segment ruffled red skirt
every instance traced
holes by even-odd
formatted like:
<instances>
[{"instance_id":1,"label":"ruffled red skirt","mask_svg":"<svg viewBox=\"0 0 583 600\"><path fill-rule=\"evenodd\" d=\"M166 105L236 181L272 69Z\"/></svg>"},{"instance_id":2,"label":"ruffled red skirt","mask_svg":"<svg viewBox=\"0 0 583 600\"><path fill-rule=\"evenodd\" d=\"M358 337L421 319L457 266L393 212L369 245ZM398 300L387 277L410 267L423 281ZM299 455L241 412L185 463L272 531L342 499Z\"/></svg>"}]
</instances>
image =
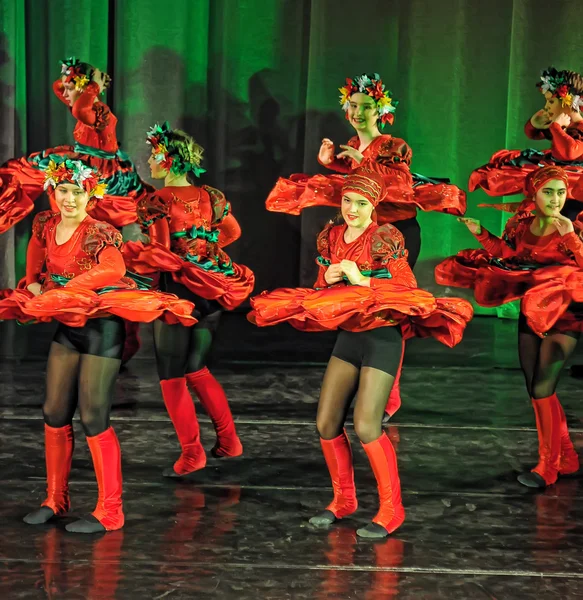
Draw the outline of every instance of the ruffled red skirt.
<instances>
[{"instance_id":1,"label":"ruffled red skirt","mask_svg":"<svg viewBox=\"0 0 583 600\"><path fill-rule=\"evenodd\" d=\"M0 167L0 234L5 232L32 212L34 203L43 192L45 173L39 166L50 154L69 155L75 152L74 146L63 145L24 157L9 160ZM136 204L154 189L140 180L131 161L121 153L115 158L107 159L89 155L79 154L84 160L97 169L108 185L108 194L88 207L88 213L95 219L109 223L118 228L136 222Z\"/></svg>"},{"instance_id":2,"label":"ruffled red skirt","mask_svg":"<svg viewBox=\"0 0 583 600\"><path fill-rule=\"evenodd\" d=\"M215 270L187 261L160 244L153 243L145 245L141 242L125 242L123 249L124 259L129 270L142 275L150 275L160 272L170 272L174 281L183 285L195 294L208 300L215 300L228 310L234 309L249 297L254 288L255 278L253 272L246 266L232 263L227 271Z\"/></svg>"},{"instance_id":3,"label":"ruffled red skirt","mask_svg":"<svg viewBox=\"0 0 583 600\"><path fill-rule=\"evenodd\" d=\"M358 332L386 326L401 326L404 339L412 337L433 337L451 347L461 341L465 327L474 314L470 303L461 299L436 299L429 292L416 288L410 288L386 282L387 284L372 288L359 286L337 285L321 290L305 288L285 288L263 293L251 299L252 310L248 315L248 320L258 326L269 326L287 322L295 328L304 331L323 331L341 329Z\"/></svg>"},{"instance_id":4,"label":"ruffled red skirt","mask_svg":"<svg viewBox=\"0 0 583 600\"><path fill-rule=\"evenodd\" d=\"M157 292L120 289L98 294L94 291L70 287L62 287L47 291L37 297L23 288L0 290L0 320L14 319L24 323L59 321L68 326L81 327L85 325L88 319L112 316L117 316L128 321L148 323L158 319L170 324L194 325L197 321L191 314L194 308L193 303L178 298L174 295Z\"/></svg>"},{"instance_id":5,"label":"ruffled red skirt","mask_svg":"<svg viewBox=\"0 0 583 600\"><path fill-rule=\"evenodd\" d=\"M487 164L474 170L470 176L468 185L470 193L480 188L489 195L497 197L506 195L523 194L525 189L525 180L528 174L542 166L559 165L567 171L569 178L569 197L583 202L583 164L572 164L556 161L549 150L542 152L528 149L526 150L501 150L495 153Z\"/></svg>"},{"instance_id":6,"label":"ruffled red skirt","mask_svg":"<svg viewBox=\"0 0 583 600\"><path fill-rule=\"evenodd\" d=\"M376 208L378 223L395 222L414 217L417 209L442 212L458 216L465 214L466 206L466 196L464 191L454 185L443 183L411 186L410 179L397 172L393 178L386 184L390 186L390 201L380 203ZM345 176L339 174L310 176L305 174L294 174L287 178L279 178L266 201L266 208L270 211L294 215L298 215L306 208L317 206L330 206L339 208L341 204L341 191Z\"/></svg>"},{"instance_id":7,"label":"ruffled red skirt","mask_svg":"<svg viewBox=\"0 0 583 600\"><path fill-rule=\"evenodd\" d=\"M485 250L465 250L437 265L435 272L436 282L441 285L473 289L476 302L482 306L493 307L509 302L521 299L521 310L525 317L530 328L541 337L552 329L562 331L582 331L578 324L583 318L583 306L577 306L583 299L583 269L577 266L563 265L542 266L536 269L516 269L504 268L503 263L496 263Z\"/></svg>"}]
</instances>

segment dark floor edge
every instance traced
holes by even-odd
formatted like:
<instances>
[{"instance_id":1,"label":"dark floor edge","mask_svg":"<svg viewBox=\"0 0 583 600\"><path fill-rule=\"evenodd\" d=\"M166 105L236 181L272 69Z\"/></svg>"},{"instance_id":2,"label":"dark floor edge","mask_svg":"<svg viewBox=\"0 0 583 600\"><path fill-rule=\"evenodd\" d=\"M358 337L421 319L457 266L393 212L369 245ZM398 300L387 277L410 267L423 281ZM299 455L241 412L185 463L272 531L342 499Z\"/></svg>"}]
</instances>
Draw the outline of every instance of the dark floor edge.
<instances>
[{"instance_id":1,"label":"dark floor edge","mask_svg":"<svg viewBox=\"0 0 583 600\"><path fill-rule=\"evenodd\" d=\"M215 568L223 570L232 569L253 569L321 571L380 572L390 572L404 574L423 574L469 576L489 576L566 579L583 579L583 573L570 572L509 571L493 569L461 569L406 567L386 567L350 565L291 565L287 563L223 563L217 566L215 563L203 562L184 561L174 558L172 563L174 567L184 565L204 569ZM0 562L12 564L18 563L47 565L52 564L61 564L60 561L45 560L41 558L36 560L32 559L2 558ZM124 563L128 565L149 565L153 567L165 566L169 563L163 561L141 560L131 560L125 559ZM67 560L68 564L82 564L119 565L117 561L99 560L73 560ZM376 543L374 542L360 542L364 543Z\"/></svg>"},{"instance_id":2,"label":"dark floor edge","mask_svg":"<svg viewBox=\"0 0 583 600\"><path fill-rule=\"evenodd\" d=\"M463 426L399 422L395 421L389 423L389 426L395 426L405 429L427 429L450 430L487 431L516 432L536 432L536 428L532 427L503 427L481 426ZM236 424L252 425L287 426L306 426L315 427L315 421L306 421L257 419L234 418ZM160 416L151 418L142 418L131 416L126 416L116 415L114 411L110 421L144 423L150 422L161 423L170 423L169 417ZM3 415L0 410L0 421L34 421L43 422L42 416L10 415ZM579 428L569 427L570 433L583 433L583 428ZM207 417L199 417L199 422L211 424L211 420ZM350 420L346 421L346 426L354 426ZM79 422L78 418L73 421Z\"/></svg>"}]
</instances>

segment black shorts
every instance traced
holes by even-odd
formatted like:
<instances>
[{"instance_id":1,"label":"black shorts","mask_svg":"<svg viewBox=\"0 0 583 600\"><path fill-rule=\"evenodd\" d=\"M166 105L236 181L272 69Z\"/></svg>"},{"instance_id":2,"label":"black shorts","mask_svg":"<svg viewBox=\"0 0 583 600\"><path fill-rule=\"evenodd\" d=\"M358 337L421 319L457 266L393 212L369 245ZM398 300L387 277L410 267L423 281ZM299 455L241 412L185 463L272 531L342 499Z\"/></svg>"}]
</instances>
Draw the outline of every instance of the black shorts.
<instances>
[{"instance_id":1,"label":"black shorts","mask_svg":"<svg viewBox=\"0 0 583 600\"><path fill-rule=\"evenodd\" d=\"M181 299L187 300L195 304L195 308L192 315L200 322L195 325L198 328L204 328L205 318L211 316L210 321L218 320L222 307L217 301L205 299L199 296L180 283L175 282L170 272L163 272L160 274L159 287L160 291L176 295Z\"/></svg>"},{"instance_id":2,"label":"black shorts","mask_svg":"<svg viewBox=\"0 0 583 600\"><path fill-rule=\"evenodd\" d=\"M361 332L340 331L332 352L333 356L351 364L358 368L367 367L374 368L395 376L398 370L401 356L402 344L402 335L399 327L388 326Z\"/></svg>"},{"instance_id":3,"label":"black shorts","mask_svg":"<svg viewBox=\"0 0 583 600\"><path fill-rule=\"evenodd\" d=\"M89 319L84 327L70 327L60 323L54 336L53 341L79 353L98 356L108 358L121 359L124 347L126 333L124 320L116 317Z\"/></svg>"},{"instance_id":4,"label":"black shorts","mask_svg":"<svg viewBox=\"0 0 583 600\"><path fill-rule=\"evenodd\" d=\"M529 326L527 322L526 316L521 311L519 315L518 324L518 329L519 333L530 334L539 337ZM579 303L572 303L569 307L570 312L583 316L583 304ZM580 335L579 331L563 331L559 332L572 338L579 339ZM556 330L551 329L548 333L556 333Z\"/></svg>"}]
</instances>

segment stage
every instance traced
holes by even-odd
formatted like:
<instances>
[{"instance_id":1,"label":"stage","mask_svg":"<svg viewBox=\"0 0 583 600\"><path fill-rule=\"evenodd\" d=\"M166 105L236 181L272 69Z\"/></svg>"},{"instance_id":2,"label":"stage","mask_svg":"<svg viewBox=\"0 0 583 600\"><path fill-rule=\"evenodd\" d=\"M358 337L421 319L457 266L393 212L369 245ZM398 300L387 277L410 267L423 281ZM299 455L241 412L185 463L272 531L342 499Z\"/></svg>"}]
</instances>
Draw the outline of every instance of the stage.
<instances>
[{"instance_id":1,"label":"stage","mask_svg":"<svg viewBox=\"0 0 583 600\"><path fill-rule=\"evenodd\" d=\"M408 349L402 384L403 405L387 430L397 450L407 520L389 539L373 543L357 539L354 530L374 516L377 500L374 479L363 451L349 426L355 457L356 481L360 505L356 514L327 530L314 530L306 521L331 500L331 488L314 425L319 386L333 335L300 334L287 327L259 330L246 323L242 314L226 315L216 343L213 370L227 392L245 450L239 459L209 459L207 468L185 481L165 480L160 473L178 457L179 447L161 399L147 326L144 330L144 347L119 378L113 422L122 446L126 526L120 531L92 537L69 534L63 529L70 517L37 528L22 523L22 516L42 501L45 484L41 410L44 362L51 328L0 323L4 357L0 371L0 597L12 600L24 598L216 599L434 599L568 599L580 597L583 574L583 504L580 479L564 479L540 494L518 485L515 475L536 462L537 448L534 418L516 361L516 322L480 317L470 323L463 343L451 351L432 341L414 341ZM71 481L72 516L92 510L96 499L96 482L79 422L75 422L76 444ZM558 390L578 449L583 446L580 399L583 381L571 378L566 370ZM209 420L198 406L204 447L211 449L215 437Z\"/></svg>"}]
</instances>

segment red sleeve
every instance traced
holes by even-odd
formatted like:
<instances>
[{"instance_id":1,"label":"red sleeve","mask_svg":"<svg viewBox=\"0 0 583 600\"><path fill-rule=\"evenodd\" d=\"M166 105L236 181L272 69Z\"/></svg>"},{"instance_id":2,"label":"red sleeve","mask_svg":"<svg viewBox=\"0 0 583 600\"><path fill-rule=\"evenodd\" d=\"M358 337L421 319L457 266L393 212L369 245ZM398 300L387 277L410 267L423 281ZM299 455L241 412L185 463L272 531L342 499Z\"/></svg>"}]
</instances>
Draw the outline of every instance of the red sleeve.
<instances>
[{"instance_id":1,"label":"red sleeve","mask_svg":"<svg viewBox=\"0 0 583 600\"><path fill-rule=\"evenodd\" d=\"M578 236L576 232L572 232L563 236L562 235L562 241L567 249L571 252L576 262L579 267L583 267L583 243L579 235Z\"/></svg>"},{"instance_id":2,"label":"red sleeve","mask_svg":"<svg viewBox=\"0 0 583 600\"><path fill-rule=\"evenodd\" d=\"M223 248L229 245L241 237L241 230L240 226L235 218L232 214L228 214L218 226L219 234L219 247Z\"/></svg>"},{"instance_id":3,"label":"red sleeve","mask_svg":"<svg viewBox=\"0 0 583 600\"><path fill-rule=\"evenodd\" d=\"M69 102L64 98L63 93L63 85L61 80L59 77L53 84L53 91L57 98L62 102L68 106L69 106Z\"/></svg>"},{"instance_id":4,"label":"red sleeve","mask_svg":"<svg viewBox=\"0 0 583 600\"><path fill-rule=\"evenodd\" d=\"M98 97L100 89L98 84L94 82L90 82L85 88L79 97L74 103L72 107L72 113L75 118L86 125L93 126L97 123L97 113L95 105L95 99Z\"/></svg>"},{"instance_id":5,"label":"red sleeve","mask_svg":"<svg viewBox=\"0 0 583 600\"><path fill-rule=\"evenodd\" d=\"M35 235L32 235L28 244L26 260L26 284L37 283L45 262L46 254L46 249L43 241Z\"/></svg>"},{"instance_id":6,"label":"red sleeve","mask_svg":"<svg viewBox=\"0 0 583 600\"><path fill-rule=\"evenodd\" d=\"M318 157L318 162L327 168L334 171L347 174L351 172L352 168L350 159L344 158L340 158L334 157L331 163L327 164L322 163Z\"/></svg>"},{"instance_id":7,"label":"red sleeve","mask_svg":"<svg viewBox=\"0 0 583 600\"><path fill-rule=\"evenodd\" d=\"M230 204L226 199L225 195L219 190L207 185L202 185L202 191L208 195L212 210L212 219L211 228L216 229L230 213Z\"/></svg>"},{"instance_id":8,"label":"red sleeve","mask_svg":"<svg viewBox=\"0 0 583 600\"><path fill-rule=\"evenodd\" d=\"M524 127L524 131L527 137L534 140L540 140L545 139L544 132L543 130L534 127L529 119L526 123Z\"/></svg>"},{"instance_id":9,"label":"red sleeve","mask_svg":"<svg viewBox=\"0 0 583 600\"><path fill-rule=\"evenodd\" d=\"M512 257L515 253L515 249L510 245L507 240L498 237L491 233L483 227L481 233L475 236L476 238L486 251L494 257L503 259Z\"/></svg>"},{"instance_id":10,"label":"red sleeve","mask_svg":"<svg viewBox=\"0 0 583 600\"><path fill-rule=\"evenodd\" d=\"M150 243L157 243L163 246L167 249L170 249L171 244L170 241L170 234L168 220L166 219L158 219L151 225L148 231Z\"/></svg>"},{"instance_id":11,"label":"red sleeve","mask_svg":"<svg viewBox=\"0 0 583 600\"><path fill-rule=\"evenodd\" d=\"M164 189L156 191L139 201L137 205L137 213L138 221L143 231L147 231L152 224L159 220L163 220L169 216L172 197L165 198L167 192Z\"/></svg>"},{"instance_id":12,"label":"red sleeve","mask_svg":"<svg viewBox=\"0 0 583 600\"><path fill-rule=\"evenodd\" d=\"M412 159L412 150L404 140L396 137L390 137L387 139L382 139L375 156L367 161L373 163L387 167L393 168L397 165L404 165L409 166Z\"/></svg>"},{"instance_id":13,"label":"red sleeve","mask_svg":"<svg viewBox=\"0 0 583 600\"><path fill-rule=\"evenodd\" d=\"M331 235L334 228L335 227L333 222L329 222L324 229L319 235L317 241L317 247L319 255L316 261L319 268L317 278L313 288L319 289L329 287L329 286L324 277L330 263L330 251Z\"/></svg>"},{"instance_id":14,"label":"red sleeve","mask_svg":"<svg viewBox=\"0 0 583 600\"><path fill-rule=\"evenodd\" d=\"M583 156L583 141L576 140L567 133L561 126L553 122L549 128L552 136L552 153L553 157L559 160L572 161L579 159Z\"/></svg>"},{"instance_id":15,"label":"red sleeve","mask_svg":"<svg viewBox=\"0 0 583 600\"><path fill-rule=\"evenodd\" d=\"M382 265L390 272L391 276L390 282L409 287L416 287L417 283L412 271L407 262L407 253L405 246L404 238L401 232L392 225L388 224L384 224L375 231L371 239L371 255L374 266ZM386 279L384 280L371 277L370 287L374 288L386 285Z\"/></svg>"},{"instance_id":16,"label":"red sleeve","mask_svg":"<svg viewBox=\"0 0 583 600\"><path fill-rule=\"evenodd\" d=\"M71 279L65 286L71 288L81 288L90 290L94 290L114 284L126 274L126 267L121 253L115 246L107 246L100 252L97 260L98 264L86 272Z\"/></svg>"}]
</instances>

